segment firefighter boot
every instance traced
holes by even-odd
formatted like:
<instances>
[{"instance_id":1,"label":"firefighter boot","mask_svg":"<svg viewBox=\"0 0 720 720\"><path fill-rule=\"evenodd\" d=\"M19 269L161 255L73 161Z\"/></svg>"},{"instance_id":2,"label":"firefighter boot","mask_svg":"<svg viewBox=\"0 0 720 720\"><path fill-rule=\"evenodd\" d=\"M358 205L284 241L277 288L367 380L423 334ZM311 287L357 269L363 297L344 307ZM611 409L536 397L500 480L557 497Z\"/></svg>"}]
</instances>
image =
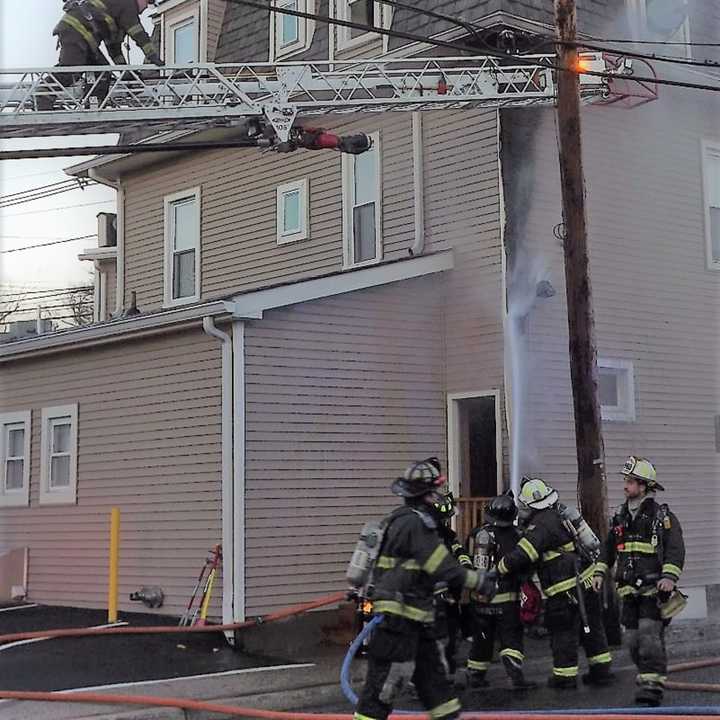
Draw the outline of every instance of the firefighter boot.
<instances>
[{"instance_id":1,"label":"firefighter boot","mask_svg":"<svg viewBox=\"0 0 720 720\"><path fill-rule=\"evenodd\" d=\"M537 683L525 679L521 662L509 656L502 656L502 663L511 681L512 687L514 689L529 690L537 687Z\"/></svg>"},{"instance_id":2,"label":"firefighter boot","mask_svg":"<svg viewBox=\"0 0 720 720\"><path fill-rule=\"evenodd\" d=\"M559 689L563 690L570 689L577 689L577 677L564 677L553 675L547 681L547 687L554 689Z\"/></svg>"},{"instance_id":3,"label":"firefighter boot","mask_svg":"<svg viewBox=\"0 0 720 720\"><path fill-rule=\"evenodd\" d=\"M582 675L582 682L587 685L594 686L607 686L613 684L617 679L615 674L611 672L609 663L602 663L600 664L591 665L588 672Z\"/></svg>"},{"instance_id":4,"label":"firefighter boot","mask_svg":"<svg viewBox=\"0 0 720 720\"><path fill-rule=\"evenodd\" d=\"M486 670L473 670L469 669L466 671L467 681L467 687L470 689L477 689L489 686L489 684L485 677L487 672Z\"/></svg>"},{"instance_id":5,"label":"firefighter boot","mask_svg":"<svg viewBox=\"0 0 720 720\"><path fill-rule=\"evenodd\" d=\"M656 707L661 705L663 697L663 686L656 683L648 683L640 686L636 692L635 699L635 704L651 707Z\"/></svg>"}]
</instances>

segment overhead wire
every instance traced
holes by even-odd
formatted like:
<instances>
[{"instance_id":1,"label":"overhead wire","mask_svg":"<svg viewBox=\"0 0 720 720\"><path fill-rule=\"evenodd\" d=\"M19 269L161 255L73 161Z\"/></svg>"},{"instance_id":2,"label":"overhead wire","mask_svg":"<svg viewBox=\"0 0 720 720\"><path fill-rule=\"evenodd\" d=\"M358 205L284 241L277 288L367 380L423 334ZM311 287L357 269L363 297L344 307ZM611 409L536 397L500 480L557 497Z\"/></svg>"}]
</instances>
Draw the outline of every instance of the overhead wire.
<instances>
[{"instance_id":1,"label":"overhead wire","mask_svg":"<svg viewBox=\"0 0 720 720\"><path fill-rule=\"evenodd\" d=\"M31 245L15 248L0 250L0 254L7 254L51 246L61 244L96 238L97 234L91 234L87 235L63 239L50 242Z\"/></svg>"},{"instance_id":2,"label":"overhead wire","mask_svg":"<svg viewBox=\"0 0 720 720\"><path fill-rule=\"evenodd\" d=\"M0 298L28 297L33 299L39 296L46 296L61 295L70 292L87 290L91 290L94 286L89 285L85 286L80 286L60 288L55 288L44 290L30 290L25 292L3 293Z\"/></svg>"},{"instance_id":3,"label":"overhead wire","mask_svg":"<svg viewBox=\"0 0 720 720\"><path fill-rule=\"evenodd\" d=\"M95 206L105 204L114 203L114 200L108 200L104 201L100 201L56 207L32 211L26 211L4 215L3 218L18 217L33 214L32 215L49 212L86 207ZM4 153L0 151L0 159L4 158Z\"/></svg>"},{"instance_id":4,"label":"overhead wire","mask_svg":"<svg viewBox=\"0 0 720 720\"><path fill-rule=\"evenodd\" d=\"M29 189L21 192L0 196L0 209L38 200L44 199L68 192L83 189L94 182L78 178L60 182L52 185Z\"/></svg>"}]
</instances>

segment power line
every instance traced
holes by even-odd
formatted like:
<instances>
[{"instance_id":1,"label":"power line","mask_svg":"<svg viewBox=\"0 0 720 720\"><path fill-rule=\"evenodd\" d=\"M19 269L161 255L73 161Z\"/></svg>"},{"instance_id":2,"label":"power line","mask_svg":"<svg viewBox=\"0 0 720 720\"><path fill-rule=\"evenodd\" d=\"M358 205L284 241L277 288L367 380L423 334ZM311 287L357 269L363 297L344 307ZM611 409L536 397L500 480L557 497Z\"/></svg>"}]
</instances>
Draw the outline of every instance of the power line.
<instances>
[{"instance_id":1,"label":"power line","mask_svg":"<svg viewBox=\"0 0 720 720\"><path fill-rule=\"evenodd\" d=\"M70 205L50 208L32 211L27 211L5 215L2 217L7 218L23 216L32 214L32 215L49 212L65 210L77 208L94 206L116 202L113 200L107 200L105 201L99 201L88 203ZM0 159L4 158L4 152L0 152Z\"/></svg>"},{"instance_id":2,"label":"power line","mask_svg":"<svg viewBox=\"0 0 720 720\"><path fill-rule=\"evenodd\" d=\"M97 235L93 234L71 238L45 243L4 250L0 250L0 254L6 254L50 246L59 244L84 240L97 237Z\"/></svg>"},{"instance_id":3,"label":"power line","mask_svg":"<svg viewBox=\"0 0 720 720\"><path fill-rule=\"evenodd\" d=\"M637 40L624 38L622 39L614 39L602 38L595 36L588 36L588 39L599 42L605 42L621 44L653 45L672 46L701 47L716 47L720 48L720 43L685 42L679 41L665 41L643 40Z\"/></svg>"},{"instance_id":4,"label":"power line","mask_svg":"<svg viewBox=\"0 0 720 720\"><path fill-rule=\"evenodd\" d=\"M284 7L266 5L252 0L227 0L227 2L275 13L308 19L328 24L362 30L366 32L396 37L416 42L428 44L439 47L445 47L463 52L467 52L477 55L478 49L471 46L453 41L447 41L398 30L390 30L377 26L333 18L313 13L309 13ZM634 75L625 78L629 80L683 88L720 92L720 85L709 85L697 83L689 83L654 77L643 77ZM535 62L516 55L511 55L487 48L486 54L530 66L536 66ZM611 79L618 79L617 75L606 72L583 70L580 74ZM579 72L576 70L566 68L556 64L549 64L545 66L560 72Z\"/></svg>"},{"instance_id":5,"label":"power line","mask_svg":"<svg viewBox=\"0 0 720 720\"><path fill-rule=\"evenodd\" d=\"M80 178L75 179L70 179L53 184L30 189L7 195L0 196L0 209L47 198L64 193L77 190L82 190L95 182Z\"/></svg>"},{"instance_id":6,"label":"power line","mask_svg":"<svg viewBox=\"0 0 720 720\"><path fill-rule=\"evenodd\" d=\"M3 294L2 298L21 296L25 297L29 295L31 296L40 295L57 295L78 290L89 290L94 288L90 285L79 286L59 288L51 288L39 290L29 290L25 292L19 292L15 293Z\"/></svg>"}]
</instances>

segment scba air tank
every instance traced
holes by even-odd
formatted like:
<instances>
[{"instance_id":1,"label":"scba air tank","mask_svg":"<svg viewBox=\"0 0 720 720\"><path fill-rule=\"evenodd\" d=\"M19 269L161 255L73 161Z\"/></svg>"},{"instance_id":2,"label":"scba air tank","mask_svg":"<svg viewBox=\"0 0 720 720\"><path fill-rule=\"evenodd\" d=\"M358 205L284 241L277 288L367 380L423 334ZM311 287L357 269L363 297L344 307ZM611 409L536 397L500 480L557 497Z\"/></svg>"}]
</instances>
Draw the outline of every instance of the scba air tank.
<instances>
[{"instance_id":1,"label":"scba air tank","mask_svg":"<svg viewBox=\"0 0 720 720\"><path fill-rule=\"evenodd\" d=\"M566 528L571 534L576 543L579 552L587 558L593 561L597 560L601 550L601 542L579 512L576 507L558 504L558 510L562 521Z\"/></svg>"},{"instance_id":2,"label":"scba air tank","mask_svg":"<svg viewBox=\"0 0 720 720\"><path fill-rule=\"evenodd\" d=\"M363 527L346 572L346 578L351 587L358 589L364 588L370 579L372 570L379 555L385 528L385 523L374 521L369 521Z\"/></svg>"}]
</instances>

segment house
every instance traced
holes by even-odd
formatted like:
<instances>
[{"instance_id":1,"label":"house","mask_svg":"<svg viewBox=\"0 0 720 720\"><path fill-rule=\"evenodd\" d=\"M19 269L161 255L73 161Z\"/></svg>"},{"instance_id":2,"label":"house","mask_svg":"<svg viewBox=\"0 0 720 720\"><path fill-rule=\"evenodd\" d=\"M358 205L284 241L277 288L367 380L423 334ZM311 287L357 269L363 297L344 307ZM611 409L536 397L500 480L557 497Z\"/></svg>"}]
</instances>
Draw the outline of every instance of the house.
<instances>
[{"instance_id":1,"label":"house","mask_svg":"<svg viewBox=\"0 0 720 720\"><path fill-rule=\"evenodd\" d=\"M344 568L361 525L394 505L388 485L409 461L433 454L443 457L468 522L483 500L509 485L513 432L518 470L543 474L568 501L575 497L576 473L560 225L562 221L553 110L526 108L328 116L322 125L338 133L367 132L374 137L374 150L358 157L320 153L260 154L253 150L101 157L68 170L109 185L118 192L117 249L85 254L103 278L95 325L0 347L0 420L5 446L22 449L2 456L5 476L22 477L0 493L0 549L29 547L28 597L38 602L97 607L104 605L109 509L121 508L120 599L145 584L161 585L167 600L162 612L180 614L207 549L222 539L225 554L222 590L214 600L214 616L236 620L342 589ZM629 453L645 454L656 463L669 502L683 523L689 552L683 586L691 591L694 611L701 614L720 583L716 514L720 503L720 389L718 379L720 272L720 117L717 94L662 86L658 100L630 110L591 106L582 113L592 270L610 502L621 500L618 470ZM256 12L228 3L217 37L209 19L220 17L221 2L165 0L156 15L166 57L202 60L214 45L216 62L356 58L442 51L414 43ZM471 41L532 49L552 27L548 3L534 0L445 3L444 12L473 16L485 30ZM447 39L464 38L463 28L377 3L343 0L279 0L288 6ZM653 0L580 0L580 31L603 39L645 32ZM697 1L679 23L654 21L652 36L719 41L720 13L711 0ZM707 71L662 65L659 76L708 85ZM111 308L126 309L133 292L140 315L110 320Z\"/></svg>"}]
</instances>

